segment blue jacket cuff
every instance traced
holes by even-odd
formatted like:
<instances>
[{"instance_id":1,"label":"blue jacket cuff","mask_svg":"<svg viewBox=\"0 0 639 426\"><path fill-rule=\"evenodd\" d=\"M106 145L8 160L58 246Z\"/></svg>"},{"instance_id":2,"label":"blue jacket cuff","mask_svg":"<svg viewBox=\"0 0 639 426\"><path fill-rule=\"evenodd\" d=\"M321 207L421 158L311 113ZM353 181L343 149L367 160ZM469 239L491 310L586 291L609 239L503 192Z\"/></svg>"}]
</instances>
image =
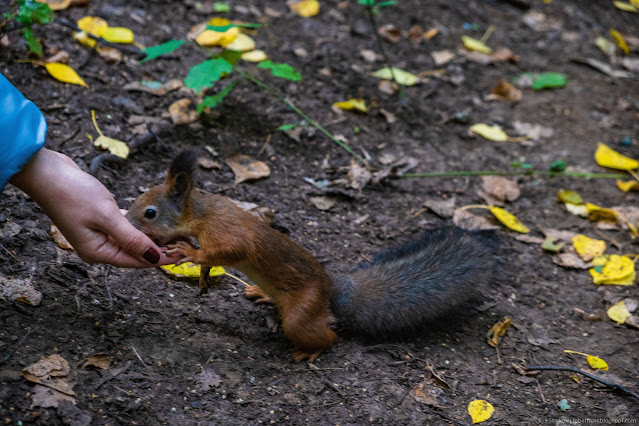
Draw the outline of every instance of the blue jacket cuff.
<instances>
[{"instance_id":1,"label":"blue jacket cuff","mask_svg":"<svg viewBox=\"0 0 639 426\"><path fill-rule=\"evenodd\" d=\"M12 176L21 170L31 157L41 149L45 142L46 128L46 122L43 115L37 107L23 96L5 77L0 74L0 192Z\"/></svg>"}]
</instances>

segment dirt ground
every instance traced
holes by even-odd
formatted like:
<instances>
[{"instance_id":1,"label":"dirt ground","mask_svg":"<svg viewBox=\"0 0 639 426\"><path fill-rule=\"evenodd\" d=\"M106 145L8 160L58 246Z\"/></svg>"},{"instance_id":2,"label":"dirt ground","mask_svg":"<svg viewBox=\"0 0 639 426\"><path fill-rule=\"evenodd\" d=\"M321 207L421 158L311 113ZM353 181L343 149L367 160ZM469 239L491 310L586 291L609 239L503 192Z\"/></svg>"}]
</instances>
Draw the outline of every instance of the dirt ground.
<instances>
[{"instance_id":1,"label":"dirt ground","mask_svg":"<svg viewBox=\"0 0 639 426\"><path fill-rule=\"evenodd\" d=\"M461 317L444 319L422 335L394 341L367 341L344 335L312 365L293 362L274 308L245 300L240 283L224 277L219 288L200 298L194 283L172 278L159 269L129 270L86 264L54 243L49 234L51 222L29 198L9 185L0 199L0 279L28 279L43 296L40 306L0 300L0 417L5 424L139 424L206 424L421 425L472 424L467 405L476 398L492 403L496 412L485 424L550 424L559 419L630 422L639 419L639 400L580 376L548 371L535 376L520 375L511 365L572 366L592 373L582 356L563 353L567 349L600 356L609 363L610 371L593 373L639 393L639 331L607 319L606 309L624 297L638 297L637 286L595 286L587 271L559 267L538 245L515 240L513 231L499 230L497 276L483 303ZM322 1L320 15L306 19L290 13L283 1L233 0L229 18L266 24L253 37L275 62L289 62L305 79L297 84L256 73L334 134L343 136L360 155L370 155L372 164L387 156L416 158L415 173L466 170L513 170L512 162L530 163L540 171L562 158L572 171L606 172L592 160L599 141L631 157L639 158L639 80L610 77L574 59L589 58L608 61L592 41L613 27L623 34L637 35L637 15L616 10L609 1L527 1L553 24L537 31L524 23L524 1L401 1L383 10L376 20L406 31L415 25L439 29L439 35L416 44L405 38L384 44L395 66L414 73L445 68L446 74L405 89L405 99L381 91L371 72L385 66L380 56L368 63L359 53L366 49L379 53L365 10L355 2ZM423 207L425 202L454 198L456 207L485 203L477 194L481 178L386 179L358 191L338 182L324 192L306 181L345 178L351 160L348 154L319 132L304 129L298 143L276 128L301 119L280 101L244 81L221 104L195 124L168 127L161 137L135 149L124 163L97 167L97 176L125 209L141 191L161 182L173 157L187 147L222 165L219 169L197 171L200 188L273 209L277 227L314 254L329 270L343 270L426 229L452 224ZM94 108L104 134L128 142L137 137L131 115L165 118L170 103L193 94L183 89L161 96L121 89L131 81L183 79L189 67L207 58L196 46L183 47L171 56L139 65L133 60L110 65L72 39L70 30L51 24L38 30L45 39L45 49L65 50L91 89L58 83L32 64L19 61L28 56L17 31L9 34L10 46L0 48L0 71L43 110L49 124L48 146L69 155L86 171L100 152L86 136L97 136L89 116ZM517 176L522 196L505 206L540 237L542 227L578 232L609 241L609 253L637 253L639 248L626 231L596 229L596 224L569 213L555 198L558 188L577 190L587 201L604 206L633 206L638 193L620 193L613 179L579 179ZM89 5L56 13L72 21L92 14L133 30L141 44L152 45L184 36L190 27L212 17L209 1L191 1L91 0ZM34 384L22 378L21 369L55 353L68 360L75 402L47 408L34 400ZM525 72L559 71L569 77L566 88L536 92L524 88L521 102L491 102L484 99L501 77L510 81ZM510 135L516 120L551 127L553 136L526 143L489 141L467 134L471 123L501 124ZM496 27L488 42L492 47L507 47L520 57L518 63L479 64L457 54L461 34L480 38L491 24ZM234 175L223 161L235 152L267 162L272 172L268 178L234 185ZM372 107L368 114L338 113L330 105L352 97L364 98ZM507 316L514 322L496 350L485 342L489 327ZM81 365L96 352L113 356L108 370ZM338 199L330 210L317 210L310 198L328 194ZM456 54L452 62L436 67L430 53L445 49ZM600 321L586 321L573 308L600 316ZM422 384L431 404L412 395ZM571 408L563 413L557 405L564 398ZM430 367L447 382L448 387L433 378ZM379 112L383 109L397 118L391 123ZM635 139L628 147L618 143L628 137ZM240 66L255 73L253 64ZM215 158L203 147L213 147Z\"/></svg>"}]
</instances>

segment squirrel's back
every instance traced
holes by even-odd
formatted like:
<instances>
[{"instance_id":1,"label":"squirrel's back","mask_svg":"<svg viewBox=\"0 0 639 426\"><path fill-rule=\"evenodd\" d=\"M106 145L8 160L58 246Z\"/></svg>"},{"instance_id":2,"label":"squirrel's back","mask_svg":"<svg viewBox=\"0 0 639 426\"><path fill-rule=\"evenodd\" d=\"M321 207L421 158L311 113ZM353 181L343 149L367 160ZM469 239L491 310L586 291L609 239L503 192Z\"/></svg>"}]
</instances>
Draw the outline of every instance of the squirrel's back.
<instances>
[{"instance_id":1,"label":"squirrel's back","mask_svg":"<svg viewBox=\"0 0 639 426\"><path fill-rule=\"evenodd\" d=\"M373 336L389 336L419 328L478 296L491 279L495 265L495 261L490 242L478 232L466 231L456 228L444 228L429 231L419 238L377 255L371 263L362 263L347 275L333 277L333 291L332 310L344 328L362 334Z\"/></svg>"}]
</instances>

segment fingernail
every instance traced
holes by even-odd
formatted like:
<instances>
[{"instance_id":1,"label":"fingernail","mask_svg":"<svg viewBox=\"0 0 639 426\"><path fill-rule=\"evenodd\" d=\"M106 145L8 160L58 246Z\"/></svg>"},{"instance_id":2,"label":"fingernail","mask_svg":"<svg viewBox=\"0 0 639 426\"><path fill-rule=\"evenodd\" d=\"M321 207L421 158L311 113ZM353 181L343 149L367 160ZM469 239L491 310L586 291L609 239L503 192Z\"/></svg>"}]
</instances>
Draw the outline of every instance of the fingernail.
<instances>
[{"instance_id":1,"label":"fingernail","mask_svg":"<svg viewBox=\"0 0 639 426\"><path fill-rule=\"evenodd\" d=\"M151 247L147 249L143 255L143 258L147 261L152 264L156 264L160 261L161 255L153 248Z\"/></svg>"}]
</instances>

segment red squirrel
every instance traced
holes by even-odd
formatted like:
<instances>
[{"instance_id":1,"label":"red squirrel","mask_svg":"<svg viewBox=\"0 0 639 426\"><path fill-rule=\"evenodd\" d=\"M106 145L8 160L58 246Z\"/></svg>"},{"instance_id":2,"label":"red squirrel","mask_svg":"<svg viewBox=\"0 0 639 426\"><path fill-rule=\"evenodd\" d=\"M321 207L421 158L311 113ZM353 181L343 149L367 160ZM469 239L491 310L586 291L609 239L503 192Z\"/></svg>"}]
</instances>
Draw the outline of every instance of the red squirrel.
<instances>
[{"instance_id":1,"label":"red squirrel","mask_svg":"<svg viewBox=\"0 0 639 426\"><path fill-rule=\"evenodd\" d=\"M133 225L168 248L167 254L179 253L185 257L180 262L191 262L202 265L200 288L204 293L210 266L226 266L242 271L255 285L246 288L246 297L275 304L279 312L284 333L293 344L292 355L297 362L307 359L312 363L321 352L333 346L337 336L330 326L336 318L345 329L371 336L393 335L417 328L468 301L491 279L495 261L491 249L471 232L450 228L434 230L397 248L381 253L369 263L363 263L347 275L329 275L321 264L309 253L286 236L239 207L227 197L216 195L194 188L193 175L197 158L193 152L187 150L174 159L164 182L141 195L129 209L127 217ZM197 239L200 247L196 247L184 240Z\"/></svg>"}]
</instances>

